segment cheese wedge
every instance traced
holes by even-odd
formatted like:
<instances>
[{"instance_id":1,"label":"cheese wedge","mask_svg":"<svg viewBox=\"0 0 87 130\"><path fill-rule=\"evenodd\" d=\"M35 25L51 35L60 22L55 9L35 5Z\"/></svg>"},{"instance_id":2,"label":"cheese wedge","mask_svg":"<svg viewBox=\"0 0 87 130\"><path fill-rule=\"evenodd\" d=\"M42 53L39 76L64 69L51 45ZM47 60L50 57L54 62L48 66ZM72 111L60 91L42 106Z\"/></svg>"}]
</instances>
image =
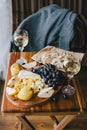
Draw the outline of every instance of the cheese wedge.
<instances>
[{"instance_id":1,"label":"cheese wedge","mask_svg":"<svg viewBox=\"0 0 87 130\"><path fill-rule=\"evenodd\" d=\"M40 75L24 70L21 70L18 75L18 78L31 78L36 79L41 78Z\"/></svg>"}]
</instances>

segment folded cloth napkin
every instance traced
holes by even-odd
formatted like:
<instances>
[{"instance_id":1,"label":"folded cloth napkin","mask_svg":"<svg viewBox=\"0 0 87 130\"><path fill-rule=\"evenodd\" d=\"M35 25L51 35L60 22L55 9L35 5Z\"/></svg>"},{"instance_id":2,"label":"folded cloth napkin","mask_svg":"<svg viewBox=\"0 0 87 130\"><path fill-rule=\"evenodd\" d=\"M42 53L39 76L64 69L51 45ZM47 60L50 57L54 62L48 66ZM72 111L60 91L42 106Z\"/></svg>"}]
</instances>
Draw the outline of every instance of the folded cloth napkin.
<instances>
[{"instance_id":1,"label":"folded cloth napkin","mask_svg":"<svg viewBox=\"0 0 87 130\"><path fill-rule=\"evenodd\" d=\"M57 5L53 4L42 8L37 12L23 20L20 25L19 25L17 29L26 29L28 31L29 35L29 44L26 46L24 51L38 51L45 47L45 46L50 45L55 45L57 47L67 50L69 50L69 44L73 38L74 36L74 25L77 15L75 12L71 11L68 9L62 8ZM11 46L11 52L13 48L13 46L12 44ZM17 48L16 46L16 51L18 51ZM13 40L12 43L13 44Z\"/></svg>"}]
</instances>

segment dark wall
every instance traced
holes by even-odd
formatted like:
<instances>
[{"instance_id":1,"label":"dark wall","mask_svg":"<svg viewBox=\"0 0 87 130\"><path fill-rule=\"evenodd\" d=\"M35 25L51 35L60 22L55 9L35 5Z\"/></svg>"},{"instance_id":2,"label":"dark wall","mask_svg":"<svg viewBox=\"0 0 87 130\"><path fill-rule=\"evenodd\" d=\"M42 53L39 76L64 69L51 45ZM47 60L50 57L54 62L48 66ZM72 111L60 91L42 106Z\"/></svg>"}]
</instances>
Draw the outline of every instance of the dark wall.
<instances>
[{"instance_id":1,"label":"dark wall","mask_svg":"<svg viewBox=\"0 0 87 130\"><path fill-rule=\"evenodd\" d=\"M39 9L44 6L46 6L50 4L57 4L62 7L66 8L70 8L68 9L73 10L77 12L81 15L85 17L87 20L87 9L86 4L87 6L87 0L12 0L13 12L13 29L15 30L20 22L25 18L30 15L34 13Z\"/></svg>"}]
</instances>

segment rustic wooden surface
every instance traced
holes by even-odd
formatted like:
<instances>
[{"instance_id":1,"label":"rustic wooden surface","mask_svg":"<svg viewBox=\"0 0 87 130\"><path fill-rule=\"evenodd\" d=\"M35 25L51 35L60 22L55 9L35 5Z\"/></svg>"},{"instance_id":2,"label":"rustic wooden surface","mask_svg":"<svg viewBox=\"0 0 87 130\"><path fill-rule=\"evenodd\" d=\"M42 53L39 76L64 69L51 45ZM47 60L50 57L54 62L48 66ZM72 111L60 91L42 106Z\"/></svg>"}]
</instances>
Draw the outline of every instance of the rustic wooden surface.
<instances>
[{"instance_id":1,"label":"rustic wooden surface","mask_svg":"<svg viewBox=\"0 0 87 130\"><path fill-rule=\"evenodd\" d=\"M53 114L54 112L59 114L64 113L62 114L66 113L64 114L69 113L67 114L71 113L69 114L77 113L83 110L84 108L85 110L85 104L83 96L81 92L79 84L77 80L75 79L73 79L73 84L76 90L76 94L71 96L65 100L62 95L61 92L58 94L58 99L60 99L56 102L51 101L53 100L49 100L47 103L32 107L26 109L17 107L8 101L7 97L6 96L5 89L4 87L4 91L2 105L1 109L2 113L27 113L25 114L30 113L35 114L37 113L48 114L49 111L49 114ZM12 52L14 53L10 53L8 69L5 87L7 83L11 76L10 70L10 66L20 57L20 53L18 52ZM22 52L22 57L26 58L28 61L29 63L31 60L31 58L34 53L32 51L31 53L29 52L25 53L27 52L23 53Z\"/></svg>"},{"instance_id":2,"label":"rustic wooden surface","mask_svg":"<svg viewBox=\"0 0 87 130\"><path fill-rule=\"evenodd\" d=\"M63 118L60 118L60 124L55 127L59 129L57 130L61 130L61 128L64 128L76 115L78 113L83 111L84 109L85 111L86 106L83 96L79 83L77 78L76 78L74 79L73 80L73 84L76 90L76 94L74 95L69 97L68 99L64 100L61 94L62 93L58 94L58 98L59 98L58 102L55 103L50 100L50 101L42 105L29 108L30 109L23 109L23 108L21 109L15 106L9 102L6 96L5 89L4 87L4 92L3 96L2 105L1 109L2 113L10 113L8 112L12 113L12 116L14 116L13 114L14 112L15 116L18 116L17 112L18 113L27 113L28 115L30 114L34 114L32 113L39 115L42 113L42 115L59 114L66 115L64 119L64 115ZM18 59L20 56L20 54L18 53L11 53L10 55L10 59L7 76L5 85L5 87L7 83L11 76L10 71L10 65L14 63L17 57ZM39 127L42 130L48 129L49 130L53 129L53 126L50 120L51 125L50 123L49 128L45 127L43 127L44 125L44 123L42 127L43 128L37 126L38 122L35 126L36 129L39 130ZM23 57L26 58L26 57L30 59L30 58L33 54L34 53L23 53ZM14 126L12 130L16 129L20 129L21 127L21 122L20 125L16 126L16 128L15 128ZM23 124L23 127L26 127L22 129L24 130L28 129L26 128L27 124L24 126ZM70 116L69 114L74 114ZM23 117L21 116L19 115L19 117ZM61 124L63 124L62 127L61 126ZM42 116L41 116L42 118L44 117ZM28 60L30 61L32 60ZM61 103L62 101L62 105ZM73 129L75 130L75 128ZM16 58L15 57L16 55ZM30 121L30 118L29 119ZM48 122L47 123L48 125Z\"/></svg>"}]
</instances>

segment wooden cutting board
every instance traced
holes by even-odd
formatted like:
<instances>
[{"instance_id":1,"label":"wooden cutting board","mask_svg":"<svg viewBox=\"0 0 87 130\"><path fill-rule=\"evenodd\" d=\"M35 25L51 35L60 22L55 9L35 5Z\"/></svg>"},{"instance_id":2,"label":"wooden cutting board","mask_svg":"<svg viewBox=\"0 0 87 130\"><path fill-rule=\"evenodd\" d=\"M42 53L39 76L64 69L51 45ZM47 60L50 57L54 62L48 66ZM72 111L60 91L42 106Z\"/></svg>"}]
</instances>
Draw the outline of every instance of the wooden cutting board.
<instances>
[{"instance_id":1,"label":"wooden cutting board","mask_svg":"<svg viewBox=\"0 0 87 130\"><path fill-rule=\"evenodd\" d=\"M38 96L34 96L31 100L27 101L19 100L20 99L13 97L15 96L9 96L6 92L7 99L14 105L19 106L17 107L27 108L37 105L39 105L46 102L51 99L54 95L59 92L62 86L60 86L56 89L58 90L55 90L53 95L52 96L52 97L48 98L39 98ZM12 77L11 74L10 68L12 64L16 62L16 60L20 58L20 53L16 53L18 52L14 53L16 52L12 53L11 52L10 56L8 68L7 76L6 85L4 86L7 86L7 84L10 78ZM33 54L36 54L33 52L29 53L22 53L22 57L26 59L27 59L28 62L31 62L33 60L31 58Z\"/></svg>"},{"instance_id":2,"label":"wooden cutting board","mask_svg":"<svg viewBox=\"0 0 87 130\"><path fill-rule=\"evenodd\" d=\"M6 92L7 99L14 105L19 106L17 107L27 108L38 105L42 104L46 102L52 98L54 96L56 95L54 94L59 94L57 93L61 90L62 86L60 86L56 89L58 90L55 90L53 95L49 98L40 98L36 95L32 98L30 98L32 99L27 101L19 100L20 99L13 97L15 96L9 96Z\"/></svg>"}]
</instances>

